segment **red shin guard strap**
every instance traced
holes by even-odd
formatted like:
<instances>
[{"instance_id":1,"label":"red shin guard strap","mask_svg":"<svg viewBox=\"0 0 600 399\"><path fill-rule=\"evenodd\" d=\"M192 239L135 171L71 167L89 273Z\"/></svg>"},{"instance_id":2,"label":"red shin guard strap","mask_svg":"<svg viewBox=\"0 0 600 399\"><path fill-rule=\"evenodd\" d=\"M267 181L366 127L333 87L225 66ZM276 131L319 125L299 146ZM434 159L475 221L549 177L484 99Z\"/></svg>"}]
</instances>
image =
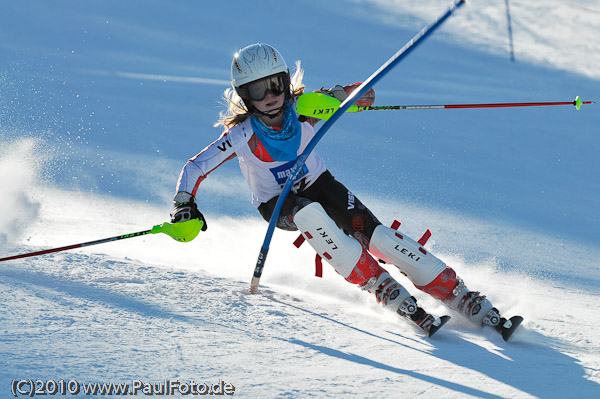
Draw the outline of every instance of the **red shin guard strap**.
<instances>
[{"instance_id":1,"label":"red shin guard strap","mask_svg":"<svg viewBox=\"0 0 600 399\"><path fill-rule=\"evenodd\" d=\"M317 253L315 259L315 276L318 277L322 278L323 275L322 260L321 256Z\"/></svg>"}]
</instances>

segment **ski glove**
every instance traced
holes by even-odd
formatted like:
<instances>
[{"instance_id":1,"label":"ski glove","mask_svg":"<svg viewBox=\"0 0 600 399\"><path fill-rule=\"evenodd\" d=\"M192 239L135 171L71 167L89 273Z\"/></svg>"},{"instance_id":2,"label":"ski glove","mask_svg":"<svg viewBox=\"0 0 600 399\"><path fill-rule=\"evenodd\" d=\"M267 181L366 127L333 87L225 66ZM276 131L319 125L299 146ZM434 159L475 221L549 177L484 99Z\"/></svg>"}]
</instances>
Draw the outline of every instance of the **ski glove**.
<instances>
[{"instance_id":1,"label":"ski glove","mask_svg":"<svg viewBox=\"0 0 600 399\"><path fill-rule=\"evenodd\" d=\"M351 85L343 86L337 85L332 88L328 89L322 89L319 91L335 98L342 102L355 90L363 83L358 82ZM354 102L354 104L360 107L363 106L370 106L374 104L375 98L375 92L371 87L364 95Z\"/></svg>"},{"instance_id":2,"label":"ski glove","mask_svg":"<svg viewBox=\"0 0 600 399\"><path fill-rule=\"evenodd\" d=\"M342 102L355 90L363 83L357 82L353 84L345 86L337 85L330 89L322 88L313 92L322 93L335 98ZM354 105L361 107L372 106L375 100L375 93L373 88L370 88L364 95L354 102ZM309 122L313 127L322 120L316 118L300 115L298 119L301 122Z\"/></svg>"},{"instance_id":3,"label":"ski glove","mask_svg":"<svg viewBox=\"0 0 600 399\"><path fill-rule=\"evenodd\" d=\"M202 231L206 231L207 227L206 221L202 213L198 210L195 198L190 194L186 192L178 192L174 199L174 209L170 215L171 217L171 223L176 223L188 221L194 219L198 219L203 222Z\"/></svg>"}]
</instances>

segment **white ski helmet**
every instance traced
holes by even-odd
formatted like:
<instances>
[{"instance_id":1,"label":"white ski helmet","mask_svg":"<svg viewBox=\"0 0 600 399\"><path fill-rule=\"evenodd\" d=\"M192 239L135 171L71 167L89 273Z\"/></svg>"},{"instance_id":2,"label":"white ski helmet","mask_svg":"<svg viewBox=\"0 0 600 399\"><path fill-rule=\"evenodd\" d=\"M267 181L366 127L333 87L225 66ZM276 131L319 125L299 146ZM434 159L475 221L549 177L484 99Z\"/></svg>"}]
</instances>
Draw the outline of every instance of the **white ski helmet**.
<instances>
[{"instance_id":1,"label":"white ski helmet","mask_svg":"<svg viewBox=\"0 0 600 399\"><path fill-rule=\"evenodd\" d=\"M234 56L231 67L231 76L232 86L239 92L238 88L246 84L259 79L280 73L287 73L287 81L289 85L289 69L280 53L270 45L262 43L256 43L240 49Z\"/></svg>"}]
</instances>

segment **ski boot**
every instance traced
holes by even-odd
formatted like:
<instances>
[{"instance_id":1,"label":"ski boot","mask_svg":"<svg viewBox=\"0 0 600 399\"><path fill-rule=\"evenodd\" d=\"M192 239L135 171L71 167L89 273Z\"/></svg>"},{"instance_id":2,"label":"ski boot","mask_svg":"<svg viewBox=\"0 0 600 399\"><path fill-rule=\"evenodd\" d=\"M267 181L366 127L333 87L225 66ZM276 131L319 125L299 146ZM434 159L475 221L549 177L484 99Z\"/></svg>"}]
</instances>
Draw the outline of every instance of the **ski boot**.
<instances>
[{"instance_id":1,"label":"ski boot","mask_svg":"<svg viewBox=\"0 0 600 399\"><path fill-rule=\"evenodd\" d=\"M509 319L503 318L497 308L493 307L490 301L483 295L476 291L470 291L464 286L464 282L457 276L458 283L452 293L457 297L452 301L450 306L458 301L457 310L465 315L472 321L476 323L481 319L481 325L490 327L501 334L504 340L508 341L515 331L523 321L523 317L519 316L514 316Z\"/></svg>"},{"instance_id":2,"label":"ski boot","mask_svg":"<svg viewBox=\"0 0 600 399\"><path fill-rule=\"evenodd\" d=\"M426 292L445 303L451 309L460 313L470 321L476 325L487 326L492 328L500 333L505 341L509 339L524 319L519 316L515 316L508 320L502 317L499 312L485 296L476 291L470 291L465 285L463 280L457 276L452 268L447 267L439 276L426 286L417 286L417 288Z\"/></svg>"},{"instance_id":3,"label":"ski boot","mask_svg":"<svg viewBox=\"0 0 600 399\"><path fill-rule=\"evenodd\" d=\"M451 317L446 315L438 318L424 311L421 307L417 306L415 298L412 296L401 303L400 307L398 308L397 313L402 316L407 318L412 321L431 338L441 327L449 321Z\"/></svg>"},{"instance_id":4,"label":"ski boot","mask_svg":"<svg viewBox=\"0 0 600 399\"><path fill-rule=\"evenodd\" d=\"M439 318L429 314L416 304L416 299L412 296L394 279L385 271L377 278L373 277L365 284L360 288L375 294L377 302L382 304L385 307L394 310L401 316L409 320L430 337L434 335L440 328L450 320L450 316L443 316Z\"/></svg>"}]
</instances>

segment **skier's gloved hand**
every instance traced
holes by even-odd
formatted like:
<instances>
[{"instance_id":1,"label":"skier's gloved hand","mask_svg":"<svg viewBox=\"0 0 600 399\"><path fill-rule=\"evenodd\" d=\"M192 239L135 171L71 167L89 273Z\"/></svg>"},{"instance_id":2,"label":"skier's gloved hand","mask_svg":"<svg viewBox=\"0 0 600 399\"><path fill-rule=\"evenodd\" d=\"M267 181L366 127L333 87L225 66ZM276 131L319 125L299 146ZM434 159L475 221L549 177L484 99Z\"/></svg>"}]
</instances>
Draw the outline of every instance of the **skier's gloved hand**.
<instances>
[{"instance_id":1,"label":"skier's gloved hand","mask_svg":"<svg viewBox=\"0 0 600 399\"><path fill-rule=\"evenodd\" d=\"M342 102L363 83L359 82L353 83L355 84L345 86L337 85L332 88L328 89L323 88L318 91L336 98L341 102ZM375 98L375 92L371 87L364 95L354 102L354 104L360 107L363 106L370 106L374 104Z\"/></svg>"},{"instance_id":2,"label":"skier's gloved hand","mask_svg":"<svg viewBox=\"0 0 600 399\"><path fill-rule=\"evenodd\" d=\"M174 209L170 215L171 217L171 223L178 223L188 221L194 219L198 219L203 222L202 231L206 231L207 225L205 218L198 209L195 199L192 195L186 192L178 192L174 198Z\"/></svg>"}]
</instances>

